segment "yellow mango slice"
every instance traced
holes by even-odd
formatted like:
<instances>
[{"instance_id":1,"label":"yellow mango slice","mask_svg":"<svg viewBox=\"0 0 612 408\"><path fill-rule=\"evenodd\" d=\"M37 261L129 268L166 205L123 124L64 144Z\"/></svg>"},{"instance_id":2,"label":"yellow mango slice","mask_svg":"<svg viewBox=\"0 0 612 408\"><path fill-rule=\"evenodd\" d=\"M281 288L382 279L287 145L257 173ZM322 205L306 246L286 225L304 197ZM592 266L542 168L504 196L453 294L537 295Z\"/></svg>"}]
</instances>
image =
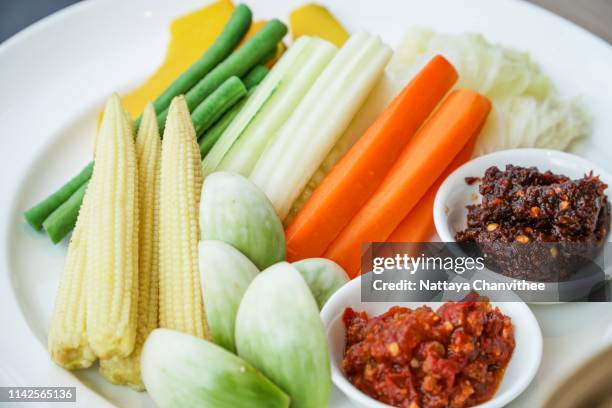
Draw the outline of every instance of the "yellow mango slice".
<instances>
[{"instance_id":1,"label":"yellow mango slice","mask_svg":"<svg viewBox=\"0 0 612 408\"><path fill-rule=\"evenodd\" d=\"M336 18L330 13L328 9L320 5L314 3L310 3L292 11L289 17L289 25L291 34L293 41L304 35L317 36L329 41L340 48L348 38L349 34Z\"/></svg>"}]
</instances>

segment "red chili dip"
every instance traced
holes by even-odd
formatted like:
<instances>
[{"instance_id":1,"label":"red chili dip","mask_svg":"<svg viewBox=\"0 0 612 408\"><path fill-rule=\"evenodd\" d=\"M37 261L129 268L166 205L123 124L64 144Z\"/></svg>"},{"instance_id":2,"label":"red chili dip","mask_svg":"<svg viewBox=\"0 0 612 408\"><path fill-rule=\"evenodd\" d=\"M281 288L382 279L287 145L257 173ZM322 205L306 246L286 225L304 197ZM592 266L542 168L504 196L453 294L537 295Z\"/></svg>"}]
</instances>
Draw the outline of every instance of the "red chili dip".
<instances>
[{"instance_id":1,"label":"red chili dip","mask_svg":"<svg viewBox=\"0 0 612 408\"><path fill-rule=\"evenodd\" d=\"M381 316L369 317L366 312L357 312L350 308L345 309L343 318L347 333L345 353L342 363L342 370L352 384L366 394L379 401L393 406L405 408L455 408L470 407L491 399L500 383L515 346L514 334L511 319L489 303L487 299L471 295L463 301L445 303L436 312L426 305L413 309L394 306Z\"/></svg>"}]
</instances>

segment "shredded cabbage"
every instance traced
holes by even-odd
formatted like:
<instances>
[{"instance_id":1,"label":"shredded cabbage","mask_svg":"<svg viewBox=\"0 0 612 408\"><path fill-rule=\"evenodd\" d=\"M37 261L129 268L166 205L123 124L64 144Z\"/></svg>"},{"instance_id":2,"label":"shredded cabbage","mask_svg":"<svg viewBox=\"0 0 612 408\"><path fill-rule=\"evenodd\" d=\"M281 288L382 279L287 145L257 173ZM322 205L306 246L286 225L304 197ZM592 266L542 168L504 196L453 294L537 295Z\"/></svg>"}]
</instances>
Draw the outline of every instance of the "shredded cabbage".
<instances>
[{"instance_id":1,"label":"shredded cabbage","mask_svg":"<svg viewBox=\"0 0 612 408\"><path fill-rule=\"evenodd\" d=\"M459 73L458 87L473 89L489 97L493 104L493 109L477 141L474 154L479 155L499 150L518 147L541 147L562 150L567 149L573 140L587 135L591 131L590 119L580 100L575 98L567 101L560 100L553 83L530 58L528 54L502 46L489 43L482 35L469 33L456 35L439 34L424 28L412 28L405 35L389 64L386 73L394 79L394 83L404 85L435 55L440 54L447 58L456 68Z\"/></svg>"}]
</instances>

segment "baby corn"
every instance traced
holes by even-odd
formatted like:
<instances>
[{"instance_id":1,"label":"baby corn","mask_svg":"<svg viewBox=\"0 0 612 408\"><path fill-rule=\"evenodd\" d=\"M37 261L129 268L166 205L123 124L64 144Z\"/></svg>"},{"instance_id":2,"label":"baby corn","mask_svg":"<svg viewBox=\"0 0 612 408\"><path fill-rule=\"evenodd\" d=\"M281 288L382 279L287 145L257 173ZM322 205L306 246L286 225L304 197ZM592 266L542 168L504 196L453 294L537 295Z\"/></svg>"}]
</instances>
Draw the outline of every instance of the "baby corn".
<instances>
[{"instance_id":1,"label":"baby corn","mask_svg":"<svg viewBox=\"0 0 612 408\"><path fill-rule=\"evenodd\" d=\"M207 325L205 320L198 268L199 212L199 203L202 180L200 155L195 133L184 97L180 96L172 101L167 118L162 145L161 180L160 187L160 327L170 328L203 338L207 336Z\"/></svg>"},{"instance_id":2,"label":"baby corn","mask_svg":"<svg viewBox=\"0 0 612 408\"><path fill-rule=\"evenodd\" d=\"M137 173L135 151L131 125L118 97L115 93L108 101L96 144L93 179L88 192L91 196L91 216L88 229L86 271L87 334L90 346L98 357L102 359L128 355L133 351L136 334L136 318L138 295L138 230Z\"/></svg>"},{"instance_id":3,"label":"baby corn","mask_svg":"<svg viewBox=\"0 0 612 408\"><path fill-rule=\"evenodd\" d=\"M159 182L161 156L161 143L156 116L153 105L149 104L144 111L135 144L138 167L139 240L138 277L138 297L137 330L134 349L128 357L115 357L111 359L100 361L100 373L111 382L117 384L126 384L135 389L140 391L144 390L140 372L140 357L143 343L151 332L158 324L159 258Z\"/></svg>"},{"instance_id":4,"label":"baby corn","mask_svg":"<svg viewBox=\"0 0 612 408\"><path fill-rule=\"evenodd\" d=\"M86 329L86 295L84 286L86 266L87 234L90 204L89 192L87 192L80 210L75 229L71 238L65 265L61 278L51 322L48 338L48 348L52 359L59 365L68 369L87 368L95 361L96 357L88 343Z\"/></svg>"}]
</instances>

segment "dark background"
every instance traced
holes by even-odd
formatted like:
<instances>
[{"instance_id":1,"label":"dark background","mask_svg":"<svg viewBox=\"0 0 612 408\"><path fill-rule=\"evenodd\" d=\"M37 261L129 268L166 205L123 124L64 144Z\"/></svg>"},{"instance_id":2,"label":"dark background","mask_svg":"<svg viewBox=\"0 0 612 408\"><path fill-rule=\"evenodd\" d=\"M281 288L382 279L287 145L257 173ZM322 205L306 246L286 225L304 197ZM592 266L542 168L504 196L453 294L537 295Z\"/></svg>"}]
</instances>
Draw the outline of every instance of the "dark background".
<instances>
[{"instance_id":1,"label":"dark background","mask_svg":"<svg viewBox=\"0 0 612 408\"><path fill-rule=\"evenodd\" d=\"M72 0L0 0L0 42L2 42L14 34L33 23L50 14L78 1Z\"/></svg>"},{"instance_id":2,"label":"dark background","mask_svg":"<svg viewBox=\"0 0 612 408\"><path fill-rule=\"evenodd\" d=\"M612 0L529 0L542 6L573 21L612 43ZM0 42L2 42L17 32L38 20L60 9L79 1L77 0L0 0ZM179 0L166 0L170 1L181 1Z\"/></svg>"}]
</instances>

